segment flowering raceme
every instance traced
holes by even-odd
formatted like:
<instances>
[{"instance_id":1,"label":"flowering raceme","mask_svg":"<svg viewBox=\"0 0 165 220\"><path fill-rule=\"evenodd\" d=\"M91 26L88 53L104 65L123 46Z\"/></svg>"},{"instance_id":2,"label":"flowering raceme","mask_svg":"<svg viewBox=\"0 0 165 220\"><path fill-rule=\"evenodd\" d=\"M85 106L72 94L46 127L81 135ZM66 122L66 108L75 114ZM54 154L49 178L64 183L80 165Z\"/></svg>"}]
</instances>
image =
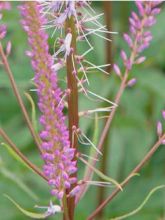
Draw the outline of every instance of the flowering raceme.
<instances>
[{"instance_id":1,"label":"flowering raceme","mask_svg":"<svg viewBox=\"0 0 165 220\"><path fill-rule=\"evenodd\" d=\"M149 47L152 36L151 32L146 29L148 29L156 23L156 19L155 16L160 13L160 8L156 7L162 2L160 1L145 1L139 2L141 1L135 1L138 10L138 14L133 11L130 18L129 17L130 29L130 34L124 33L123 37L130 49L130 52L129 57L123 49L121 52L121 57L124 65L128 72L132 67L135 64L139 64L145 61L146 58L144 56L140 57L140 53L142 53L145 49ZM121 72L119 67L115 64L114 69L117 75L121 77ZM134 85L136 81L136 79L132 79L130 80L132 81L128 82L128 86Z\"/></svg>"},{"instance_id":2,"label":"flowering raceme","mask_svg":"<svg viewBox=\"0 0 165 220\"><path fill-rule=\"evenodd\" d=\"M11 8L11 6L9 2L7 2L3 1L5 2L1 1L0 4L0 10L10 10Z\"/></svg>"},{"instance_id":3,"label":"flowering raceme","mask_svg":"<svg viewBox=\"0 0 165 220\"><path fill-rule=\"evenodd\" d=\"M67 56L72 55L72 60L74 69L73 72L82 90L86 93L86 88L83 87L83 83L89 84L89 79L88 81L87 73L93 70L96 70L108 74L109 74L103 69L111 64L104 64L98 66L90 62L86 59L86 55L94 50L93 42L90 43L89 36L94 35L105 40L112 41L104 36L105 33L117 33L115 32L111 32L106 29L106 26L102 25L99 20L104 14L97 14L91 7L89 2L84 0L85 1L40 1L43 8L42 12L43 16L48 16L48 22L42 27L46 29L53 29L52 38L57 32L55 43L55 51L54 56L55 63L54 68L58 70L65 67L66 61ZM76 42L77 45L81 44L85 42L88 49L81 54L78 50L74 51L71 47L71 42L73 37L73 33L71 33L69 28L66 30L66 21L71 18L72 16L74 19L75 30ZM83 75L82 79L80 80L77 73L82 73Z\"/></svg>"},{"instance_id":4,"label":"flowering raceme","mask_svg":"<svg viewBox=\"0 0 165 220\"><path fill-rule=\"evenodd\" d=\"M165 144L165 132L164 128L165 110L162 111L162 119L157 122L157 133L158 139L152 147L140 162L120 184L115 180L105 174L108 157L105 156L102 160L103 164L102 169L98 170L96 164L99 160L98 155L106 155L105 145L105 141L108 137L112 122L119 107L122 95L127 87L132 87L136 82L136 78L129 79L134 64L139 64L145 61L145 57L140 55L144 50L149 47L152 39L152 35L149 29L156 23L156 16L161 10L157 7L162 1L135 1L137 8L137 12L132 11L129 21L130 25L129 29L129 33L124 33L123 37L128 46L127 51L121 50L120 55L123 63L124 71L122 72L118 65L114 63L114 68L116 75L120 78L121 82L119 88L116 93L113 102L89 90L90 78L88 80L88 73L94 70L95 73L101 72L110 75L104 68L111 64L98 65L87 60L88 54L94 51L96 40L92 41L91 34L111 42L108 35L114 33L107 30L106 26L101 24L100 19L104 14L97 14L91 5L91 2L86 0L78 1L71 0L57 1L50 1L39 0L23 2L20 8L22 18L21 23L28 36L28 42L31 48L26 54L31 60L31 64L35 74L33 79L36 89L32 89L38 94L38 107L41 113L39 121L42 126L41 131L37 133L24 104L16 84L8 59L11 49L11 44L9 41L4 51L1 41L6 35L7 30L5 25L0 25L0 63L4 68L10 81L11 86L32 136L44 162L42 171L26 157L12 141L0 126L0 135L6 142L8 147L31 169L51 186L51 195L56 197L59 201L60 205L54 205L51 200L48 206L34 206L37 208L42 208L47 209L44 213L38 214L26 211L8 196L6 196L11 201L25 214L29 217L40 218L46 218L57 213L63 213L63 219L68 220L73 220L76 206L86 193L88 186L92 185L101 187L99 205L90 216L85 219L92 220L99 212L102 219L102 210L125 186L141 169L144 165L152 156L161 144ZM96 129L95 133L92 128L93 139L97 146L84 134L80 127L81 124L80 117L87 117L91 114L95 114L95 126L91 127ZM100 100L108 103L108 108L103 105L92 109L84 110L80 110L79 100L79 94L83 94L91 101L99 102ZM79 160L86 166L84 176L78 182L77 177L77 161ZM50 28L52 30L51 37L54 38L54 54L49 53L48 38L49 37L45 30ZM66 89L63 92L59 87L57 77L63 67L66 74L62 80ZM115 187L110 196L102 202L102 194L104 198L104 187ZM89 154L79 152L79 143L93 148ZM106 117L107 119L99 139L97 139L100 128L98 120ZM6 9L10 9L10 4L6 2L0 2L0 23L1 21L1 10ZM95 181L93 178L93 173L97 174L100 179ZM64 107L67 109L68 120L63 113ZM27 94L32 105L34 104L32 98ZM105 117L99 114L106 113ZM105 10L105 14L110 13ZM65 124L67 120L68 125Z\"/></svg>"},{"instance_id":5,"label":"flowering raceme","mask_svg":"<svg viewBox=\"0 0 165 220\"><path fill-rule=\"evenodd\" d=\"M7 30L6 25L2 24L0 24L0 40L1 40L5 37ZM0 2L0 12L2 11L3 10L10 10L10 7L11 9L10 3L4 2ZM2 18L2 14L0 13L0 22Z\"/></svg>"},{"instance_id":6,"label":"flowering raceme","mask_svg":"<svg viewBox=\"0 0 165 220\"><path fill-rule=\"evenodd\" d=\"M72 183L76 183L77 179L69 176L77 170L75 161L73 161L75 150L70 147L69 137L67 128L65 124L65 118L63 114L63 105L60 101L62 92L58 87L57 82L57 73L52 68L54 62L49 52L49 48L47 42L48 36L42 28L42 27L46 22L45 18L41 16L41 12L42 8L40 4L36 2L28 2L21 6L21 13L23 18L22 23L23 26L28 35L28 41L31 46L32 50L27 52L31 59L32 66L35 72L34 82L37 88L37 93L39 98L38 105L42 115L40 118L40 122L43 126L43 130L41 131L40 136L42 140L42 157L46 163L43 167L45 175L49 178L49 184L53 187L51 194L56 196L58 199L62 199L66 189L70 188Z\"/></svg>"}]
</instances>

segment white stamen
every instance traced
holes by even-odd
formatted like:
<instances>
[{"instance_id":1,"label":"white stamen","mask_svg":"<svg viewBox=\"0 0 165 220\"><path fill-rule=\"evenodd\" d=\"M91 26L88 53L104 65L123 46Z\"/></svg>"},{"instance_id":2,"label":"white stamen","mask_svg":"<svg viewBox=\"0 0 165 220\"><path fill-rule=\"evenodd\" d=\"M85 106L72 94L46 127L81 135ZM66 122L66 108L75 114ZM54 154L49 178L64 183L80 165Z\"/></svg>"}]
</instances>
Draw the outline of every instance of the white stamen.
<instances>
[{"instance_id":1,"label":"white stamen","mask_svg":"<svg viewBox=\"0 0 165 220\"><path fill-rule=\"evenodd\" d=\"M64 43L66 51L66 52L67 57L70 53L71 45L72 38L72 34L70 33L69 32L66 36L65 41L64 39Z\"/></svg>"},{"instance_id":2,"label":"white stamen","mask_svg":"<svg viewBox=\"0 0 165 220\"><path fill-rule=\"evenodd\" d=\"M99 71L101 67L104 67L111 66L111 64L103 64L105 65L94 66L85 68L88 70L93 69L99 69ZM106 73L107 75L107 72ZM109 73L108 74L109 76Z\"/></svg>"},{"instance_id":3,"label":"white stamen","mask_svg":"<svg viewBox=\"0 0 165 220\"><path fill-rule=\"evenodd\" d=\"M92 30L88 32L84 35L83 36L84 37L94 33L101 29L105 27L104 25L103 27L101 27L97 29L90 29ZM82 36L78 36L81 38ZM88 28L87 31L89 30Z\"/></svg>"},{"instance_id":4,"label":"white stamen","mask_svg":"<svg viewBox=\"0 0 165 220\"><path fill-rule=\"evenodd\" d=\"M103 13L100 14L95 16L93 16L89 18L88 19L88 16L86 20L84 20L84 24L86 22L90 22L99 18L105 14Z\"/></svg>"},{"instance_id":5,"label":"white stamen","mask_svg":"<svg viewBox=\"0 0 165 220\"><path fill-rule=\"evenodd\" d=\"M95 161L99 161L99 159L94 158L85 154L82 154L81 152L81 156L88 158Z\"/></svg>"},{"instance_id":6,"label":"white stamen","mask_svg":"<svg viewBox=\"0 0 165 220\"><path fill-rule=\"evenodd\" d=\"M30 89L29 91L33 92L37 92L39 90L37 89Z\"/></svg>"},{"instance_id":7,"label":"white stamen","mask_svg":"<svg viewBox=\"0 0 165 220\"><path fill-rule=\"evenodd\" d=\"M97 32L92 33L99 37L104 39L105 40L109 41L110 43L112 40L101 35L96 33Z\"/></svg>"},{"instance_id":8,"label":"white stamen","mask_svg":"<svg viewBox=\"0 0 165 220\"><path fill-rule=\"evenodd\" d=\"M88 53L94 49L93 47L91 48L90 48L85 52L81 55L83 57L88 54Z\"/></svg>"},{"instance_id":9,"label":"white stamen","mask_svg":"<svg viewBox=\"0 0 165 220\"><path fill-rule=\"evenodd\" d=\"M82 69L82 70L87 81L88 85L90 84L86 73L84 68L81 62L80 61L80 65Z\"/></svg>"},{"instance_id":10,"label":"white stamen","mask_svg":"<svg viewBox=\"0 0 165 220\"><path fill-rule=\"evenodd\" d=\"M116 107L114 106L110 106L112 107L98 108L90 110L86 110L86 111L79 112L79 116L82 116L95 113L100 112L109 112L114 108Z\"/></svg>"},{"instance_id":11,"label":"white stamen","mask_svg":"<svg viewBox=\"0 0 165 220\"><path fill-rule=\"evenodd\" d=\"M97 69L106 74L109 75L109 73L98 66L97 66L94 64L86 60L83 61L85 62ZM108 65L110 65L109 63ZM107 64L106 63L106 65L107 65ZM89 68L89 67L88 66L88 68Z\"/></svg>"},{"instance_id":12,"label":"white stamen","mask_svg":"<svg viewBox=\"0 0 165 220\"><path fill-rule=\"evenodd\" d=\"M81 131L81 134L92 146L101 156L102 154L97 148L95 145L96 144L92 144L94 143Z\"/></svg>"},{"instance_id":13,"label":"white stamen","mask_svg":"<svg viewBox=\"0 0 165 220\"><path fill-rule=\"evenodd\" d=\"M85 181L85 183L92 185L103 187L113 187L112 183L108 182L96 181Z\"/></svg>"},{"instance_id":14,"label":"white stamen","mask_svg":"<svg viewBox=\"0 0 165 220\"><path fill-rule=\"evenodd\" d=\"M41 206L35 205L35 208L43 209L47 209L48 210L44 213L47 214L49 216L54 215L54 214L62 212L62 210L60 206L58 205L53 205L52 201L50 201L50 205L48 206Z\"/></svg>"},{"instance_id":15,"label":"white stamen","mask_svg":"<svg viewBox=\"0 0 165 220\"><path fill-rule=\"evenodd\" d=\"M117 104L113 102L108 100L109 99L103 98L103 97L92 92L88 90L87 89L88 93L89 93L98 98L111 104L115 106L116 108L117 106Z\"/></svg>"}]
</instances>

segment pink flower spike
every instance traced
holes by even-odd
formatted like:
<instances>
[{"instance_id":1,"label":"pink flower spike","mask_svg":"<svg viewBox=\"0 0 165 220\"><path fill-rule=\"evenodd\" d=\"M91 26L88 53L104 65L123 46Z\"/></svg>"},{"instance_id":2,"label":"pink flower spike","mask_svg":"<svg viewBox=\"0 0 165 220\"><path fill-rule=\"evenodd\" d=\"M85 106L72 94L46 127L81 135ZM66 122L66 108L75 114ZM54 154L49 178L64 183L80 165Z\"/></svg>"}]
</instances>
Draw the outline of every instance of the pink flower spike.
<instances>
[{"instance_id":1,"label":"pink flower spike","mask_svg":"<svg viewBox=\"0 0 165 220\"><path fill-rule=\"evenodd\" d=\"M162 116L165 121L165 110L162 111Z\"/></svg>"},{"instance_id":2,"label":"pink flower spike","mask_svg":"<svg viewBox=\"0 0 165 220\"><path fill-rule=\"evenodd\" d=\"M114 64L113 67L115 72L117 76L121 77L121 72L119 66L116 64Z\"/></svg>"},{"instance_id":3,"label":"pink flower spike","mask_svg":"<svg viewBox=\"0 0 165 220\"><path fill-rule=\"evenodd\" d=\"M7 2L3 1L5 2L1 1L0 4L0 10L10 10L11 8L11 6L9 2Z\"/></svg>"},{"instance_id":4,"label":"pink flower spike","mask_svg":"<svg viewBox=\"0 0 165 220\"><path fill-rule=\"evenodd\" d=\"M6 26L4 25L0 25L0 40L2 40L6 35L7 29L6 31Z\"/></svg>"},{"instance_id":5,"label":"pink flower spike","mask_svg":"<svg viewBox=\"0 0 165 220\"><path fill-rule=\"evenodd\" d=\"M157 123L157 135L160 137L162 134L162 124L159 120Z\"/></svg>"},{"instance_id":6,"label":"pink flower spike","mask_svg":"<svg viewBox=\"0 0 165 220\"><path fill-rule=\"evenodd\" d=\"M127 56L124 50L121 50L121 51L120 55L123 61L125 62L127 60Z\"/></svg>"},{"instance_id":7,"label":"pink flower spike","mask_svg":"<svg viewBox=\"0 0 165 220\"><path fill-rule=\"evenodd\" d=\"M26 56L31 57L33 56L33 53L30 51L25 51Z\"/></svg>"},{"instance_id":8,"label":"pink flower spike","mask_svg":"<svg viewBox=\"0 0 165 220\"><path fill-rule=\"evenodd\" d=\"M133 44L131 37L127 34L125 33L123 36L124 39L130 48L131 46L132 48Z\"/></svg>"},{"instance_id":9,"label":"pink flower spike","mask_svg":"<svg viewBox=\"0 0 165 220\"><path fill-rule=\"evenodd\" d=\"M11 51L11 47L12 47L10 40L7 44L6 50L6 54L7 56L10 55Z\"/></svg>"},{"instance_id":10,"label":"pink flower spike","mask_svg":"<svg viewBox=\"0 0 165 220\"><path fill-rule=\"evenodd\" d=\"M68 129L65 123L65 118L63 114L63 105L58 106L63 94L57 83L58 79L57 76L57 72L53 69L54 62L53 58L49 52L48 39L48 35L42 27L46 23L42 14L42 7L39 2L35 1L29 1L22 4L20 9L23 19L22 24L28 36L28 41L31 47L31 52L26 52L27 55L31 57L31 63L35 73L34 80L36 86L38 98L38 106L41 112L40 121L43 127L40 133L41 140L42 158L45 163L43 166L43 172L47 177L52 187L51 194L55 196L59 199L62 199L66 189L71 188L70 175L76 172L77 168L76 164L72 160L74 156L75 149L70 149L69 133ZM65 42L65 47L66 57L70 51L70 47L71 35L67 34L67 42Z\"/></svg>"},{"instance_id":11,"label":"pink flower spike","mask_svg":"<svg viewBox=\"0 0 165 220\"><path fill-rule=\"evenodd\" d=\"M132 79L128 81L127 86L130 87L134 86L135 85L137 81L136 78L132 78Z\"/></svg>"},{"instance_id":12,"label":"pink flower spike","mask_svg":"<svg viewBox=\"0 0 165 220\"><path fill-rule=\"evenodd\" d=\"M146 19L146 20L144 24L145 27L150 27L154 24L156 23L156 19L152 16L151 16L147 18Z\"/></svg>"},{"instance_id":13,"label":"pink flower spike","mask_svg":"<svg viewBox=\"0 0 165 220\"><path fill-rule=\"evenodd\" d=\"M132 18L130 16L129 20L130 24L134 26L136 26L136 21Z\"/></svg>"},{"instance_id":14,"label":"pink flower spike","mask_svg":"<svg viewBox=\"0 0 165 220\"><path fill-rule=\"evenodd\" d=\"M80 190L80 186L78 184L77 186L73 188L71 192L69 194L70 197L72 197L76 195L79 191Z\"/></svg>"},{"instance_id":15,"label":"pink flower spike","mask_svg":"<svg viewBox=\"0 0 165 220\"><path fill-rule=\"evenodd\" d=\"M145 13L142 3L140 1L136 1L135 3L138 9L141 16L143 16Z\"/></svg>"},{"instance_id":16,"label":"pink flower spike","mask_svg":"<svg viewBox=\"0 0 165 220\"><path fill-rule=\"evenodd\" d=\"M138 15L134 12L131 12L132 16L135 20L139 20L139 19Z\"/></svg>"},{"instance_id":17,"label":"pink flower spike","mask_svg":"<svg viewBox=\"0 0 165 220\"><path fill-rule=\"evenodd\" d=\"M131 15L129 19L129 23L130 23L129 27L130 33L126 33L122 36L130 48L129 55L130 57L127 58L125 53L122 50L121 55L121 57L124 62L123 63L127 70L129 71L132 69L132 65L135 64L139 64L145 61L145 57L136 58L139 57L141 52L150 46L150 41L152 40L152 36L150 31L148 31L148 27L149 29L156 21L155 15L157 15L160 11L159 7L158 9L156 8L158 4L154 2L150 1L135 1L135 3L137 7L137 13L131 11Z\"/></svg>"},{"instance_id":18,"label":"pink flower spike","mask_svg":"<svg viewBox=\"0 0 165 220\"><path fill-rule=\"evenodd\" d=\"M132 66L132 62L129 60L128 59L125 63L126 68L129 70L131 70Z\"/></svg>"},{"instance_id":19,"label":"pink flower spike","mask_svg":"<svg viewBox=\"0 0 165 220\"><path fill-rule=\"evenodd\" d=\"M151 13L152 15L156 15L160 13L161 9L157 8L154 8Z\"/></svg>"},{"instance_id":20,"label":"pink flower spike","mask_svg":"<svg viewBox=\"0 0 165 220\"><path fill-rule=\"evenodd\" d=\"M147 58L143 56L143 57L138 58L135 62L136 64L140 64L144 62L146 59Z\"/></svg>"}]
</instances>

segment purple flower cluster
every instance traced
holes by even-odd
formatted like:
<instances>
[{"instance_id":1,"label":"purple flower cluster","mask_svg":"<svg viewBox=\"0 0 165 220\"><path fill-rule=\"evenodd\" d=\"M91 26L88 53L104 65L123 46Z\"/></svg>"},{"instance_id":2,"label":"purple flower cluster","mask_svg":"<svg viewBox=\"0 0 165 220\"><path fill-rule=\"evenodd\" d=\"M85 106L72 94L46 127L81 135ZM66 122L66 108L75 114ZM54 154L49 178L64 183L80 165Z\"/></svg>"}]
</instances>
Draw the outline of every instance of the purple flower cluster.
<instances>
[{"instance_id":1,"label":"purple flower cluster","mask_svg":"<svg viewBox=\"0 0 165 220\"><path fill-rule=\"evenodd\" d=\"M45 18L41 14L42 9L41 5L37 2L26 2L20 7L22 16L23 17L22 24L24 28L28 35L28 41L31 46L32 50L27 52L31 59L32 66L35 72L34 82L37 88L37 93L39 98L38 105L40 110L42 114L40 118L40 122L43 126L43 130L41 131L40 136L42 140L42 151L43 149L42 158L44 159L45 163L43 167L44 173L49 179L49 183L52 187L51 194L56 196L58 199L62 199L65 191L71 187L71 184L77 183L77 179L70 176L77 171L76 162L77 161L73 161L75 150L72 148L70 148L69 136L67 128L65 124L65 118L63 114L63 104L60 102L61 100L62 91L58 88L57 81L57 72L54 71L52 67L54 63L52 57L49 53L49 49L47 41L48 36L42 28L42 27L46 22Z\"/></svg>"},{"instance_id":2,"label":"purple flower cluster","mask_svg":"<svg viewBox=\"0 0 165 220\"><path fill-rule=\"evenodd\" d=\"M43 7L47 13L51 14L52 19L53 21L53 25L58 28L63 28L65 24L66 19L71 17L72 15L75 16L76 16L76 8L77 2L75 1L40 1L40 2L43 6Z\"/></svg>"},{"instance_id":3,"label":"purple flower cluster","mask_svg":"<svg viewBox=\"0 0 165 220\"><path fill-rule=\"evenodd\" d=\"M1 40L5 37L7 32L7 28L6 25L2 24L0 24L0 40ZM0 11L1 13L1 10L10 10L11 6L10 7L10 3L6 2L0 2ZM2 18L2 14L0 13L0 22Z\"/></svg>"},{"instance_id":4,"label":"purple flower cluster","mask_svg":"<svg viewBox=\"0 0 165 220\"><path fill-rule=\"evenodd\" d=\"M11 6L9 2L1 1L0 2L0 10L10 10L11 8Z\"/></svg>"},{"instance_id":5,"label":"purple flower cluster","mask_svg":"<svg viewBox=\"0 0 165 220\"><path fill-rule=\"evenodd\" d=\"M54 66L55 70L59 70L65 66L67 57L72 54L74 70L73 72L80 86L83 87L83 83L78 77L77 73L81 72L84 76L85 80L83 82L89 83L88 79L86 74L92 70L96 70L107 74L107 72L103 69L111 64L106 64L97 66L86 59L86 55L94 50L93 42L90 42L89 35L95 35L103 39L110 41L111 40L105 37L105 33L112 33L107 30L105 26L101 24L99 20L103 14L97 14L92 8L89 1L84 0L82 1L41 1L41 5L43 6L43 12L42 10L43 15L47 15L48 19L48 23L42 27L48 29L48 28L53 29L52 37L58 31L57 37L55 41L55 49L57 50L54 54L54 59L56 63ZM79 52L77 46L77 51L74 51L71 47L71 42L73 37L71 32L69 29L65 30L66 26L66 20L72 17L75 25L75 33L77 44L85 43L86 45L87 51L83 51ZM86 89L82 88L83 92Z\"/></svg>"},{"instance_id":6,"label":"purple flower cluster","mask_svg":"<svg viewBox=\"0 0 165 220\"><path fill-rule=\"evenodd\" d=\"M163 131L163 126L161 121L158 121L157 124L157 134L160 139L161 137L162 136L164 132ZM165 110L162 111L162 116L165 121ZM165 146L165 138L162 142L162 144L164 144Z\"/></svg>"},{"instance_id":7,"label":"purple flower cluster","mask_svg":"<svg viewBox=\"0 0 165 220\"><path fill-rule=\"evenodd\" d=\"M63 27L67 18L70 18L71 16L76 14L75 5L75 1L68 1L66 4L66 9L65 7L64 11L60 14L61 15L54 20L54 25L59 28ZM54 12L58 12L59 8L63 5L61 4L64 4L64 1L58 1L56 2L52 2L52 6L51 8Z\"/></svg>"},{"instance_id":8,"label":"purple flower cluster","mask_svg":"<svg viewBox=\"0 0 165 220\"><path fill-rule=\"evenodd\" d=\"M2 40L6 35L7 30L6 25L2 24L0 24L0 40ZM2 15L0 13L0 21L2 19Z\"/></svg>"},{"instance_id":9,"label":"purple flower cluster","mask_svg":"<svg viewBox=\"0 0 165 220\"><path fill-rule=\"evenodd\" d=\"M160 13L160 9L156 7L162 2L160 1L136 1L135 3L137 7L138 11L138 13L133 12L131 13L131 17L129 18L130 28L130 34L126 33L122 36L128 45L130 49L130 54L129 58L128 56L124 50L121 51L121 56L124 65L128 71L131 69L133 64L139 64L145 61L145 57L141 57L139 56L142 51L149 47L152 36L151 32L147 30L149 28L155 24L156 20L155 16ZM120 75L120 70L119 68L115 63L114 68L115 71L118 76Z\"/></svg>"}]
</instances>

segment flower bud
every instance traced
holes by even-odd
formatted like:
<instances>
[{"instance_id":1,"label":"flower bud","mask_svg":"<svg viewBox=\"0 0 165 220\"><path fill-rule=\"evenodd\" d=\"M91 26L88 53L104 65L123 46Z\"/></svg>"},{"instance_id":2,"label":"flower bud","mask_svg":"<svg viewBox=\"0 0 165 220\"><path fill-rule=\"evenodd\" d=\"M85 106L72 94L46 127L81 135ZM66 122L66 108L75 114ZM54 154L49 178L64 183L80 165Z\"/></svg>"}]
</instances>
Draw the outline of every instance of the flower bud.
<instances>
[{"instance_id":1,"label":"flower bud","mask_svg":"<svg viewBox=\"0 0 165 220\"><path fill-rule=\"evenodd\" d=\"M162 134L162 124L159 120L157 123L157 135L160 137Z\"/></svg>"}]
</instances>

